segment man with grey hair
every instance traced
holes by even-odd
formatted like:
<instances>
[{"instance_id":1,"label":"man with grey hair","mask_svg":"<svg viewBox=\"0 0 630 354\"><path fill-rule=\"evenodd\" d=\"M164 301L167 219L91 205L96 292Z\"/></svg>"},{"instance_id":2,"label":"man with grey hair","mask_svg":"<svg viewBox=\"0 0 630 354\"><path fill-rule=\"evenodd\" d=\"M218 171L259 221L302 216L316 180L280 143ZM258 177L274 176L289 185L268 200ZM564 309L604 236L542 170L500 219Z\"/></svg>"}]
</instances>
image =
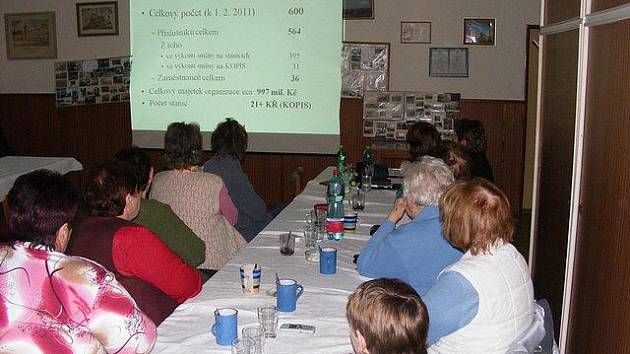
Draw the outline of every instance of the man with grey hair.
<instances>
[{"instance_id":1,"label":"man with grey hair","mask_svg":"<svg viewBox=\"0 0 630 354\"><path fill-rule=\"evenodd\" d=\"M396 200L393 209L378 230L361 251L356 265L361 275L373 278L397 278L409 283L421 296L430 289L438 275L443 269L461 258L462 252L453 247L442 235L438 209L440 197L454 181L453 173L441 159L423 155L417 162L402 165L404 196ZM413 220L408 223L395 227L405 213Z\"/></svg>"}]
</instances>

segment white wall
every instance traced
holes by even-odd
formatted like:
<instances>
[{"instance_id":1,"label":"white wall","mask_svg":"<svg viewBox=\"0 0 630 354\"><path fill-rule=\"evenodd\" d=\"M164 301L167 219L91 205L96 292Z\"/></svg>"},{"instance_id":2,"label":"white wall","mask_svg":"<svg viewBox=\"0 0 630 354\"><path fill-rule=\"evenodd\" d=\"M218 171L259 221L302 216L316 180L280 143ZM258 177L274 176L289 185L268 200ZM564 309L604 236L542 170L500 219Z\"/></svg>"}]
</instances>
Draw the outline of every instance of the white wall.
<instances>
[{"instance_id":1,"label":"white wall","mask_svg":"<svg viewBox=\"0 0 630 354\"><path fill-rule=\"evenodd\" d=\"M2 18L0 29L0 93L54 93L54 62L59 61L81 59L89 59L129 55L130 50L129 31L129 0L118 0L119 22L119 36L109 36L77 37L76 2L98 2L93 0L82 0L78 1L64 0L0 0L0 14ZM7 60L6 51L6 40L4 20L4 13L37 12L47 12L53 10L56 14L57 46L57 59L17 60Z\"/></svg>"},{"instance_id":2,"label":"white wall","mask_svg":"<svg viewBox=\"0 0 630 354\"><path fill-rule=\"evenodd\" d=\"M524 100L526 49L526 25L539 23L540 1L535 0L384 0L375 0L375 21L346 21L345 41L367 41L390 42L392 52L390 78L390 90L422 90L444 92L461 92L464 99L491 99ZM469 78L451 78L429 77L429 47L469 47ZM496 39L494 47L482 46L463 46L463 21L465 17L496 18ZM400 25L400 21L431 21L431 44L400 44Z\"/></svg>"},{"instance_id":3,"label":"white wall","mask_svg":"<svg viewBox=\"0 0 630 354\"><path fill-rule=\"evenodd\" d=\"M391 42L390 90L425 90L447 92L460 92L465 99L493 99L524 100L526 25L539 23L539 0L505 0L501 1L483 0L375 0L376 20L358 20L346 21L344 40L349 41ZM58 58L34 60L6 60L4 25L0 26L0 93L33 93L54 92L53 65L55 61L129 55L129 0L118 0L120 36L77 37L76 12L76 1L64 0L0 0L0 14L15 12L56 11ZM428 76L428 58L429 47L463 47L463 17L496 18L497 24L496 46L469 46L469 78L437 78ZM400 21L428 21L432 23L432 44L400 44Z\"/></svg>"}]
</instances>

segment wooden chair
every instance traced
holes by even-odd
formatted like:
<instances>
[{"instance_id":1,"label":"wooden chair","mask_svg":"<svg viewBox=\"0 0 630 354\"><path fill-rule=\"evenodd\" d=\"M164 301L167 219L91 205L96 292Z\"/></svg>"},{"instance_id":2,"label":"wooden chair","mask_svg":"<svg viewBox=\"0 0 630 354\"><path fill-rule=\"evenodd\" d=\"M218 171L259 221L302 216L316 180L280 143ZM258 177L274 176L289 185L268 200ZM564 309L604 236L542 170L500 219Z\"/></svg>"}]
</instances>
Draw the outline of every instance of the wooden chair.
<instances>
[{"instance_id":1,"label":"wooden chair","mask_svg":"<svg viewBox=\"0 0 630 354\"><path fill-rule=\"evenodd\" d=\"M304 181L303 172L303 167L299 166L290 174L289 183L290 198L291 200L302 192L303 188L303 179Z\"/></svg>"}]
</instances>

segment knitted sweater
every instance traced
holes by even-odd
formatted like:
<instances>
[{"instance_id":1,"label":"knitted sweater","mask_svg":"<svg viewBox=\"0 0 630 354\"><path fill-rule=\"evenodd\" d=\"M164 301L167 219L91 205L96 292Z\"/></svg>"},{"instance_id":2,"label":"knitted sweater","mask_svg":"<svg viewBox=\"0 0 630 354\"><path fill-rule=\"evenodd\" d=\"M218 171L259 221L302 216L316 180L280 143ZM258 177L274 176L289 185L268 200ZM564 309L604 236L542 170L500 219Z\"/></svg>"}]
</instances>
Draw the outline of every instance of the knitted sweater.
<instances>
[{"instance_id":1,"label":"knitted sweater","mask_svg":"<svg viewBox=\"0 0 630 354\"><path fill-rule=\"evenodd\" d=\"M202 239L206 247L205 260L201 268L220 269L247 243L240 234L219 211L219 197L221 189L225 187L220 177L206 172L178 171L164 171L155 175L149 197L168 204L177 215Z\"/></svg>"}]
</instances>

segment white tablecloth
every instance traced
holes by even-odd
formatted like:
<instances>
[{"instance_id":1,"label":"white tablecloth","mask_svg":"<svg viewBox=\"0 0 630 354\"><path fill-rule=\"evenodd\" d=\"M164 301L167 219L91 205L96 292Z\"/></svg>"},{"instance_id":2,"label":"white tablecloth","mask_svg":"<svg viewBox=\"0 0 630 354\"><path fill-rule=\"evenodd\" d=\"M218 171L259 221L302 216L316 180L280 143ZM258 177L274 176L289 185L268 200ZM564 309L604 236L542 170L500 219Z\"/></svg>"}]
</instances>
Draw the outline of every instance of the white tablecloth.
<instances>
[{"instance_id":1,"label":"white tablecloth","mask_svg":"<svg viewBox=\"0 0 630 354\"><path fill-rule=\"evenodd\" d=\"M338 249L337 275L319 275L319 263L313 263L305 261L303 240L298 238L295 254L291 256L282 256L279 251L278 234L292 230L299 234L305 223L304 216L315 204L324 202L325 187L318 183L330 177L330 168L325 170L314 180L309 182L303 192L250 243L222 269L206 283L199 295L183 304L158 327L158 338L154 353L229 353L231 348L218 346L209 329L214 322L213 311L219 307L233 307L238 309L239 334L243 326L257 323L256 308L263 305L275 305L275 298L267 295L267 291L275 287L275 272L282 278L292 278L304 285L304 294L298 299L296 312L280 314L280 323L297 323L314 325L317 331L314 335L279 333L277 338L267 340L266 353L271 354L327 353L334 354L346 354L352 352L345 312L347 298L362 281L367 280L358 274L352 261L369 237L369 230L372 225L381 223L391 208L396 194L392 191L374 190L367 195L365 210L359 213L361 223L355 233L347 233L342 241L323 241ZM262 284L260 294L247 296L241 294L239 268L243 263L258 263L262 268Z\"/></svg>"},{"instance_id":2,"label":"white tablecloth","mask_svg":"<svg viewBox=\"0 0 630 354\"><path fill-rule=\"evenodd\" d=\"M82 165L76 159L69 157L42 157L20 156L7 156L0 158L0 200L5 198L17 178L22 175L40 169L49 169L64 174L74 171L82 170Z\"/></svg>"}]
</instances>

